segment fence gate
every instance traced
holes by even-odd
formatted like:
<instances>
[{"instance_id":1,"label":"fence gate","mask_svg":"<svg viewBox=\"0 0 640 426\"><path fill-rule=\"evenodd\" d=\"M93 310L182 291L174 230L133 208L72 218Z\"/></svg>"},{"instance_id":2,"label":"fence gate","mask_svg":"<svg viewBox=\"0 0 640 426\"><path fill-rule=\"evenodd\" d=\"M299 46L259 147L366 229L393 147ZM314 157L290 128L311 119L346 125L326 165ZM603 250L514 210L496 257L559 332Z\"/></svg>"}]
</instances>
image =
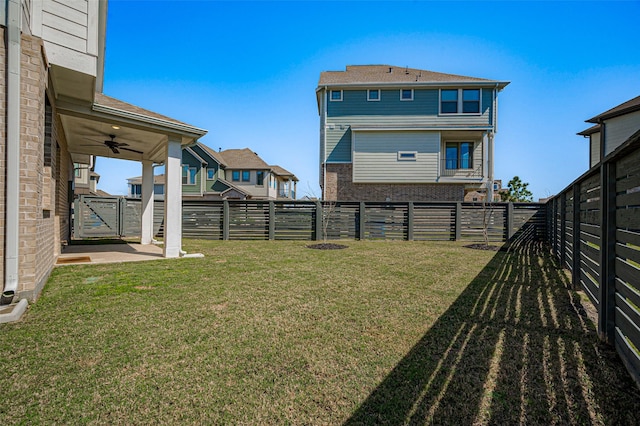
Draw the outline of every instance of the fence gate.
<instances>
[{"instance_id":1,"label":"fence gate","mask_svg":"<svg viewBox=\"0 0 640 426\"><path fill-rule=\"evenodd\" d=\"M140 235L141 213L140 200L134 200L121 197L98 197L81 195L75 202L73 220L73 232L74 238L117 237L136 236Z\"/></svg>"}]
</instances>

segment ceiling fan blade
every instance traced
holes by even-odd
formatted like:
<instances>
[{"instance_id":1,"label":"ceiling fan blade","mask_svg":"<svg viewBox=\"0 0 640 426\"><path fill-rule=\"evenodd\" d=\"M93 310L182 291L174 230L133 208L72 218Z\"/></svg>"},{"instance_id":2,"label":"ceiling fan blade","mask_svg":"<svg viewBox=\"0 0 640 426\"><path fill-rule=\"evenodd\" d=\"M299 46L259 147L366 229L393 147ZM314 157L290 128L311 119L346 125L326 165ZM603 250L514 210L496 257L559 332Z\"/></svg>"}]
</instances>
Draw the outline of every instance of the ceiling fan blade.
<instances>
[{"instance_id":1,"label":"ceiling fan blade","mask_svg":"<svg viewBox=\"0 0 640 426\"><path fill-rule=\"evenodd\" d=\"M141 154L143 154L143 152L136 150L128 148L122 148L120 145L120 149L136 153Z\"/></svg>"},{"instance_id":2,"label":"ceiling fan blade","mask_svg":"<svg viewBox=\"0 0 640 426\"><path fill-rule=\"evenodd\" d=\"M113 153L118 154L120 153L118 149L114 146L109 146L109 147Z\"/></svg>"}]
</instances>

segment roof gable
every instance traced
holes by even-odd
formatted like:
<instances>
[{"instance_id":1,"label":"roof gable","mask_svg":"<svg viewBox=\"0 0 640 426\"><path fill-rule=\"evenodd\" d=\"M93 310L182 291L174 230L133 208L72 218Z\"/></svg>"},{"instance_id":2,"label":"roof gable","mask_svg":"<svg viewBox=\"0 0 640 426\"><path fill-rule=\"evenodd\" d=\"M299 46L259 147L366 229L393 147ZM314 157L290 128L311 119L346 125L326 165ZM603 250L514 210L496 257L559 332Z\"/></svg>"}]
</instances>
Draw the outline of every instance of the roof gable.
<instances>
[{"instance_id":1,"label":"roof gable","mask_svg":"<svg viewBox=\"0 0 640 426\"><path fill-rule=\"evenodd\" d=\"M218 154L222 157L227 168L232 169L246 169L269 170L270 166L265 162L254 152L248 148L242 149L230 149L219 152Z\"/></svg>"}]
</instances>

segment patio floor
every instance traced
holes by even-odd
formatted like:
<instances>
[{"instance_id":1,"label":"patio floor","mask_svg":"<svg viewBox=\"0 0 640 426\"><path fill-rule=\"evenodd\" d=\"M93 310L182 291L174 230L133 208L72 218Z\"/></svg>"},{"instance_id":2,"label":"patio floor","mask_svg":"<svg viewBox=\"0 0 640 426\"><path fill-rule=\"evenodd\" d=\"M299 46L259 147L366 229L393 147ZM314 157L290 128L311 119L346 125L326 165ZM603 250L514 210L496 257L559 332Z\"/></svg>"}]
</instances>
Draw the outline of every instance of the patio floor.
<instances>
[{"instance_id":1,"label":"patio floor","mask_svg":"<svg viewBox=\"0 0 640 426\"><path fill-rule=\"evenodd\" d=\"M66 246L57 260L56 266L60 266L74 264L94 264L141 261L164 259L162 246L152 244L144 245L137 243L119 243L117 244L74 244Z\"/></svg>"}]
</instances>

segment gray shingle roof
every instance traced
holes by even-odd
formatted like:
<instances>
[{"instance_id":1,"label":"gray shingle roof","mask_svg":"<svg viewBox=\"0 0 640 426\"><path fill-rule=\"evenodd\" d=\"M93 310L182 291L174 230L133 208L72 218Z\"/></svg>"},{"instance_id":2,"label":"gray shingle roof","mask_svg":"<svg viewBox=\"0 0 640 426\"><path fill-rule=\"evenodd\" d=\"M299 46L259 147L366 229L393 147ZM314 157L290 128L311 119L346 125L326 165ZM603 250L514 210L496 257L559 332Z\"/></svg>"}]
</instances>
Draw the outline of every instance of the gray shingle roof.
<instances>
[{"instance_id":1,"label":"gray shingle roof","mask_svg":"<svg viewBox=\"0 0 640 426\"><path fill-rule=\"evenodd\" d=\"M601 120L607 119L618 116L626 114L640 109L640 96L638 96L617 106L594 117L585 121L591 123L597 123Z\"/></svg>"},{"instance_id":2,"label":"gray shingle roof","mask_svg":"<svg viewBox=\"0 0 640 426\"><path fill-rule=\"evenodd\" d=\"M276 175L284 177L292 177L294 181L298 181L297 177L292 173L281 167L276 165L271 165L271 169Z\"/></svg>"},{"instance_id":3,"label":"gray shingle roof","mask_svg":"<svg viewBox=\"0 0 640 426\"><path fill-rule=\"evenodd\" d=\"M405 67L399 67L391 65L348 65L345 71L325 71L320 74L319 86L379 83L391 84L395 83L399 84L442 83L489 83L500 84L502 88L508 84L508 82L497 81L480 78L456 75L436 72Z\"/></svg>"},{"instance_id":4,"label":"gray shingle roof","mask_svg":"<svg viewBox=\"0 0 640 426\"><path fill-rule=\"evenodd\" d=\"M222 159L227 168L232 169L258 169L269 170L270 166L265 162L254 152L248 148L242 149L227 149L216 154L223 158Z\"/></svg>"}]
</instances>

